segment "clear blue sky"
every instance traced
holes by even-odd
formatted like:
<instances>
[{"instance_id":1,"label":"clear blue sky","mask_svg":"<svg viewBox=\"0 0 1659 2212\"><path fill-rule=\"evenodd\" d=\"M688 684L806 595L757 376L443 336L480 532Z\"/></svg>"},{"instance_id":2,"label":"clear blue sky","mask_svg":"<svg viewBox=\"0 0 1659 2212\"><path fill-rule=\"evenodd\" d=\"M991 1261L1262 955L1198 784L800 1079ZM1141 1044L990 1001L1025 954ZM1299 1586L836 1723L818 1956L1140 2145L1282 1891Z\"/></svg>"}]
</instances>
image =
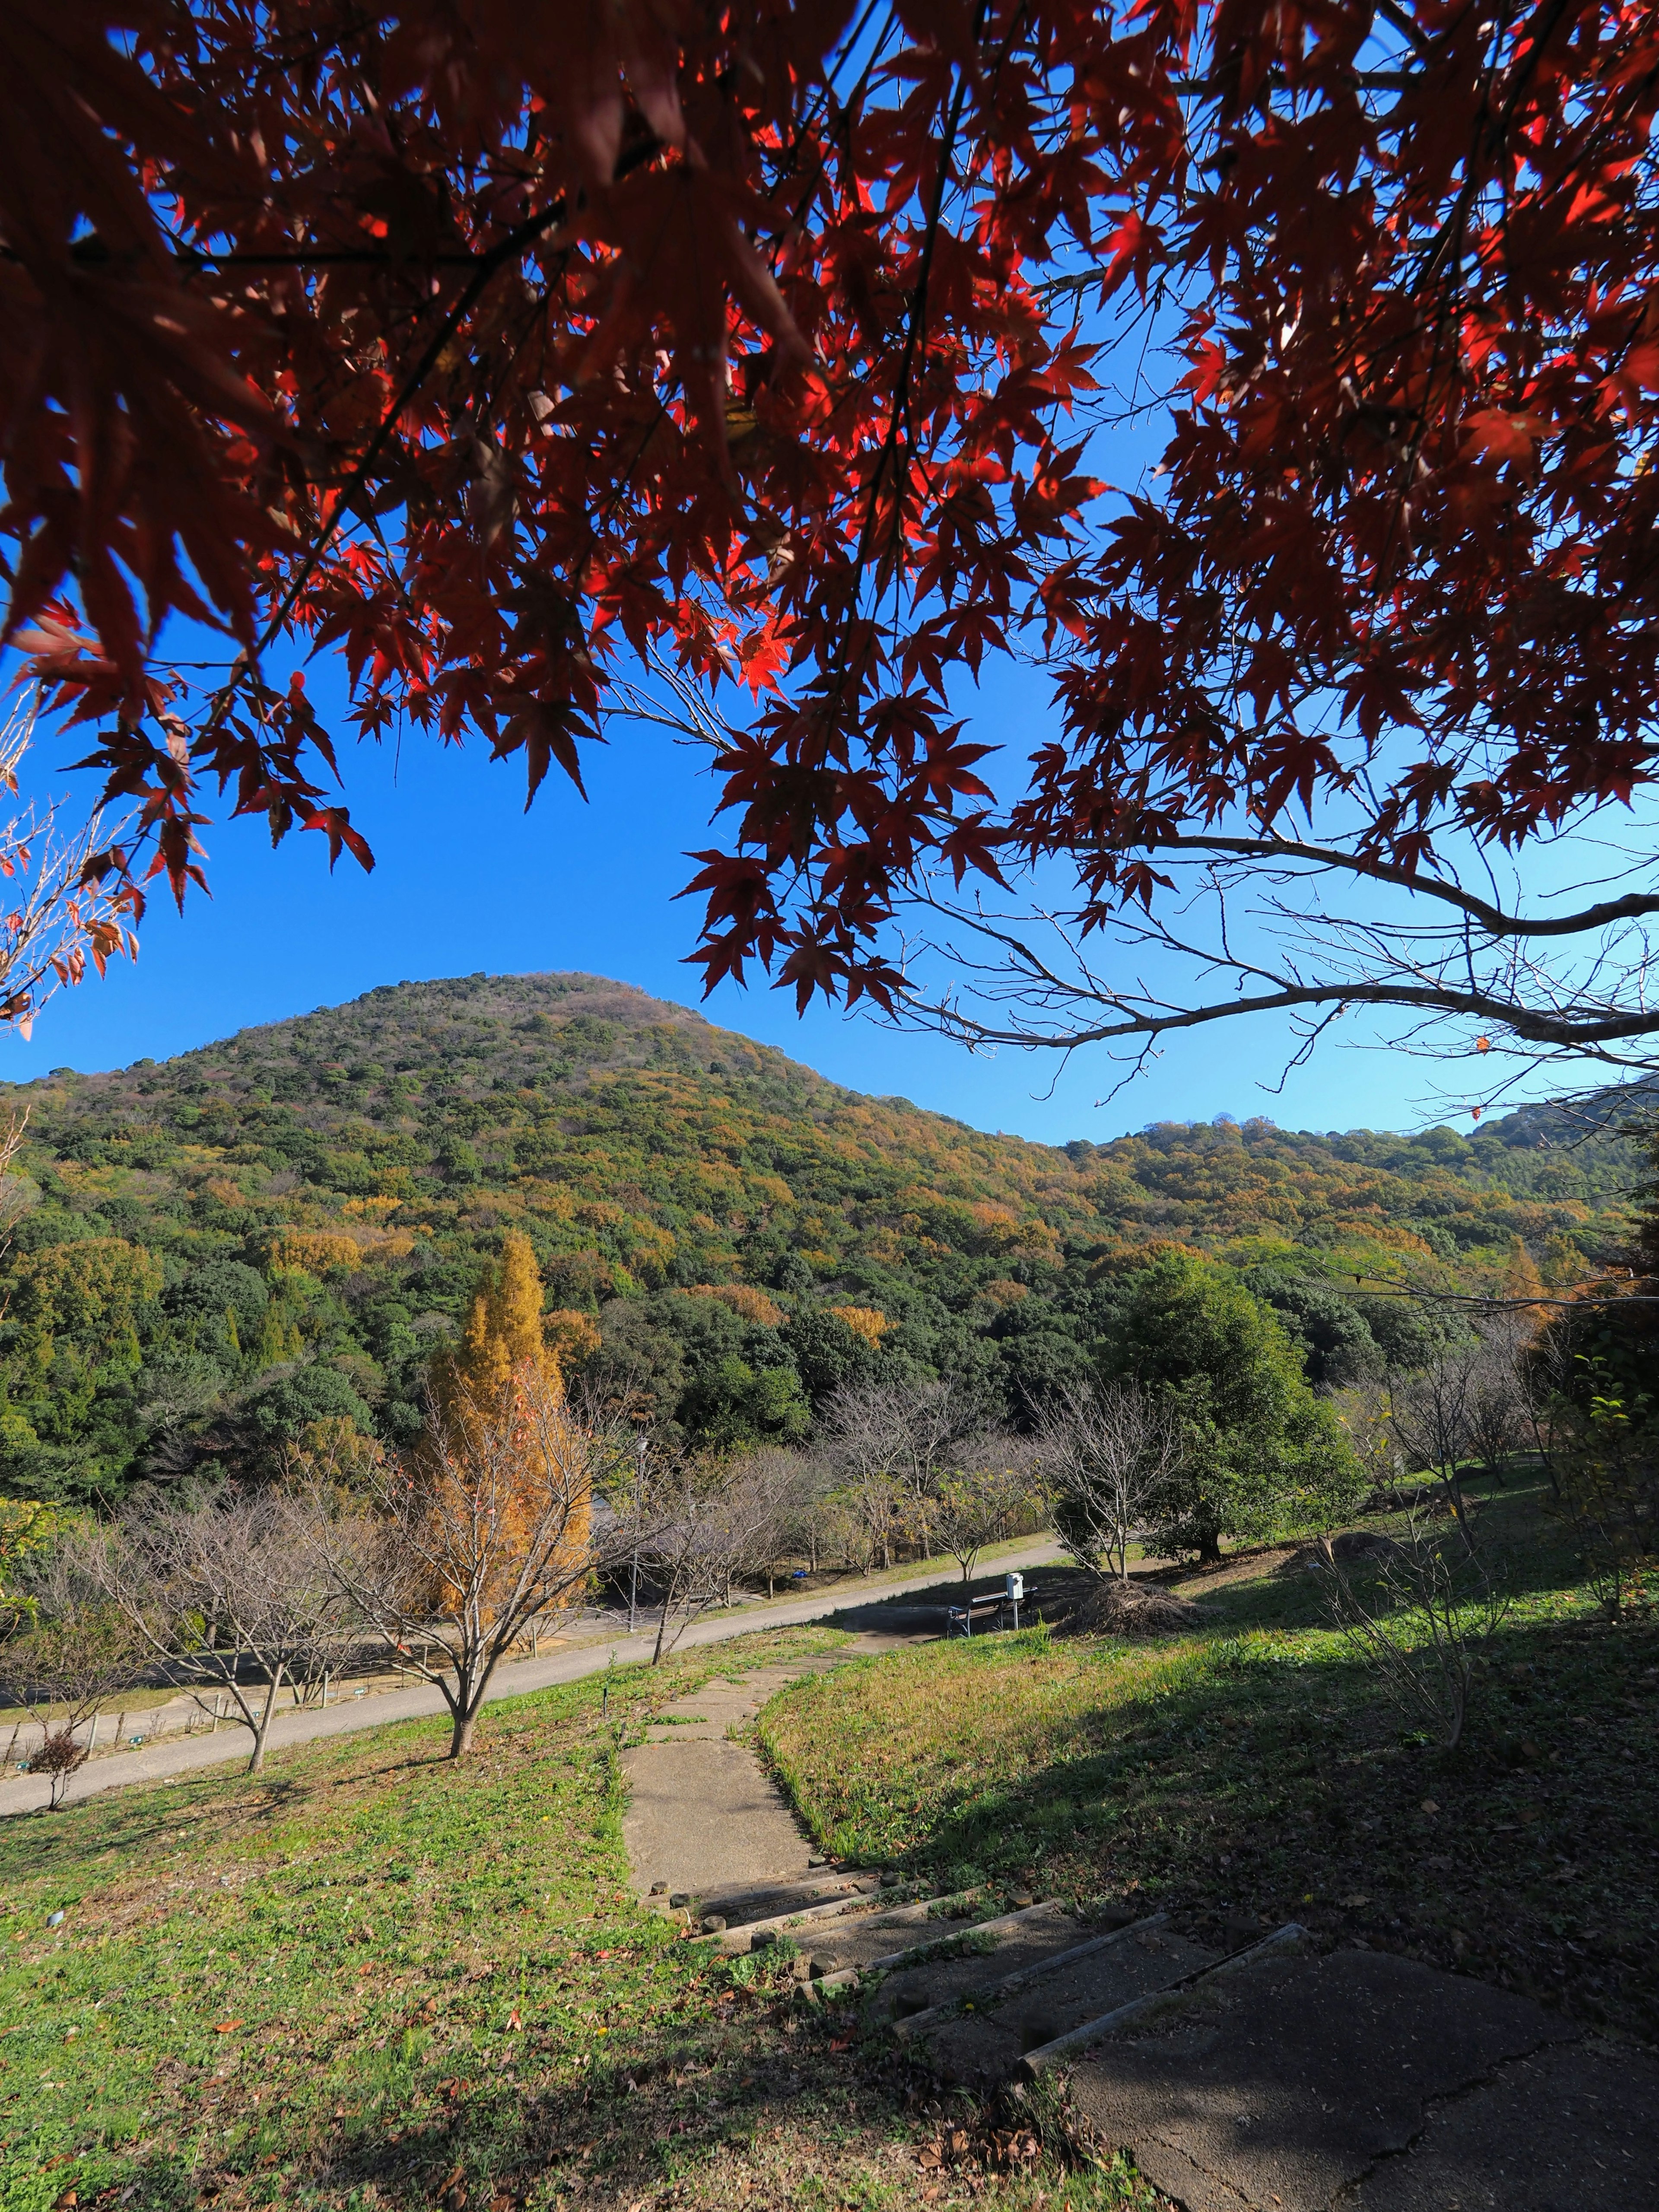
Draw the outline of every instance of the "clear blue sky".
<instances>
[{"instance_id":1,"label":"clear blue sky","mask_svg":"<svg viewBox=\"0 0 1659 2212\"><path fill-rule=\"evenodd\" d=\"M344 857L331 877L321 837L297 833L274 853L259 823L222 823L206 836L213 897L192 896L182 921L159 896L144 928L140 960L55 999L30 1040L0 1042L0 1078L23 1081L61 1065L88 1071L168 1054L255 1024L340 1002L384 982L471 973L579 969L627 981L663 997L696 1004L699 976L683 962L696 935L697 902L674 897L691 871L684 853L705 842L714 789L696 755L639 726L591 759L587 805L555 775L526 817L518 764L491 765L481 744L443 753L418 736L392 752L346 748L347 799L379 855L372 878ZM1434 1070L1383 1053L1331 1047L1272 1096L1286 1053L1283 1029L1266 1023L1172 1041L1158 1062L1111 1103L1097 1103L1120 1073L1101 1056L1081 1054L1064 1069L1030 1054L975 1057L935 1037L908 1036L820 1006L798 1022L791 998L763 987L722 988L706 1008L714 1020L775 1044L840 1082L1047 1141L1106 1137L1152 1121L1266 1113L1288 1127L1410 1126L1425 1120ZM1044 699L1031 682L1012 678L978 707L987 733L1024 753ZM88 780L63 771L86 745L44 734L39 750L40 787L82 794ZM310 678L319 704L341 699L337 678L321 666Z\"/></svg>"}]
</instances>

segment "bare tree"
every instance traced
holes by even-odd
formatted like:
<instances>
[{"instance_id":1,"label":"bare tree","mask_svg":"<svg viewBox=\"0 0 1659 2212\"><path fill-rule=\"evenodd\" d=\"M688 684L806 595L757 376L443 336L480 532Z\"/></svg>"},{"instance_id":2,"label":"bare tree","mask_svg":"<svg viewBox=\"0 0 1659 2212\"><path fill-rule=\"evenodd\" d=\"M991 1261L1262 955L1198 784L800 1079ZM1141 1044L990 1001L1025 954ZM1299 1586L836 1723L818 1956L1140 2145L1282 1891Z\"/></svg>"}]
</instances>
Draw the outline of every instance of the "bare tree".
<instances>
[{"instance_id":1,"label":"bare tree","mask_svg":"<svg viewBox=\"0 0 1659 2212\"><path fill-rule=\"evenodd\" d=\"M345 1498L325 1453L304 1468L313 1523L336 1587L373 1633L441 1692L453 1721L449 1758L462 1758L471 1746L478 1712L497 1666L532 1620L570 1607L597 1571L626 1553L629 1531L626 1514L594 1515L594 1487L619 1461L612 1441L585 1426L544 1376L527 1367L487 1400L464 1390L414 1455L375 1462L354 1478L362 1498Z\"/></svg>"},{"instance_id":2,"label":"bare tree","mask_svg":"<svg viewBox=\"0 0 1659 2212\"><path fill-rule=\"evenodd\" d=\"M983 1428L985 1410L976 1392L944 1381L900 1381L848 1384L835 1395L824 1415L823 1449L867 1528L883 1567L892 1565L895 1544L915 1539L930 1557L940 1480L956 1469L963 1446Z\"/></svg>"},{"instance_id":3,"label":"bare tree","mask_svg":"<svg viewBox=\"0 0 1659 2212\"><path fill-rule=\"evenodd\" d=\"M141 1650L123 1613L110 1604L96 1577L88 1573L85 1547L72 1531L25 1558L14 1580L16 1613L31 1625L5 1645L0 1662L9 1693L23 1704L41 1727L42 1741L29 1752L29 1769L48 1776L51 1807L60 1806L70 1781L90 1755L91 1743L78 1733L94 1721L106 1698L130 1683L141 1662Z\"/></svg>"},{"instance_id":4,"label":"bare tree","mask_svg":"<svg viewBox=\"0 0 1659 2212\"><path fill-rule=\"evenodd\" d=\"M968 1447L961 1468L937 1479L931 1504L934 1529L943 1549L959 1563L964 1584L971 1580L981 1550L1014 1532L1017 1522L1041 1508L1042 1486L1029 1443L1022 1439L994 1436Z\"/></svg>"},{"instance_id":5,"label":"bare tree","mask_svg":"<svg viewBox=\"0 0 1659 2212\"><path fill-rule=\"evenodd\" d=\"M1109 1573L1127 1582L1128 1550L1158 1509L1158 1501L1181 1467L1183 1449L1181 1426L1169 1407L1132 1384L1099 1383L1066 1387L1057 1393L1038 1435L1040 1461L1051 1502L1054 1532L1072 1559L1103 1581Z\"/></svg>"},{"instance_id":6,"label":"bare tree","mask_svg":"<svg viewBox=\"0 0 1659 2212\"><path fill-rule=\"evenodd\" d=\"M1389 1048L1478 1064L1486 1097L1496 1097L1512 1073L1559 1063L1650 1073L1659 1020L1651 990L1659 902L1650 855L1634 842L1611 865L1629 888L1613 899L1596 896L1600 880L1532 896L1517 870L1503 890L1492 875L1490 849L1464 847L1462 877L1444 847L1438 867L1395 864L1362 842L1258 836L1243 817L1130 848L1087 848L1072 898L1022 897L1016 872L995 902L963 902L945 877L915 878L908 902L921 924L911 945L913 973L946 978L943 990L916 985L901 1004L901 1018L982 1049L1009 1046L1066 1054L1096 1044L1127 1063L1124 1083L1143 1069L1167 1035L1263 1013L1288 1018L1297 1066L1338 1021L1364 1007L1390 1018ZM1120 888L1152 872L1169 897L1149 907Z\"/></svg>"},{"instance_id":7,"label":"bare tree","mask_svg":"<svg viewBox=\"0 0 1659 2212\"><path fill-rule=\"evenodd\" d=\"M1471 1446L1490 1474L1501 1484L1503 1462L1520 1442L1526 1423L1526 1395L1522 1376L1528 1348L1537 1332L1537 1317L1522 1309L1498 1310L1477 1323L1480 1347L1469 1391L1469 1431Z\"/></svg>"},{"instance_id":8,"label":"bare tree","mask_svg":"<svg viewBox=\"0 0 1659 2212\"><path fill-rule=\"evenodd\" d=\"M0 825L0 877L9 888L9 908L0 908L0 1019L27 1037L41 1008L60 987L80 982L89 963L101 975L112 956L136 957L137 944L128 923L139 909L138 894L109 860L112 839L121 834L95 813L66 837L60 835L56 806L28 805ZM31 704L15 711L0 731L0 790L15 794L21 768L33 739L34 713Z\"/></svg>"},{"instance_id":9,"label":"bare tree","mask_svg":"<svg viewBox=\"0 0 1659 2212\"><path fill-rule=\"evenodd\" d=\"M1449 1346L1423 1370L1389 1377L1390 1421L1411 1469L1429 1472L1441 1483L1467 1547L1473 1552L1474 1543L1462 1482L1461 1468L1475 1448L1477 1392L1483 1370L1484 1347L1477 1341Z\"/></svg>"},{"instance_id":10,"label":"bare tree","mask_svg":"<svg viewBox=\"0 0 1659 2212\"><path fill-rule=\"evenodd\" d=\"M908 1527L906 1490L893 1465L893 1437L887 1393L880 1385L847 1385L836 1393L825 1410L822 1421L821 1449L848 1506L866 1533L872 1559L884 1567L891 1567L895 1546L902 1540Z\"/></svg>"},{"instance_id":11,"label":"bare tree","mask_svg":"<svg viewBox=\"0 0 1659 2212\"><path fill-rule=\"evenodd\" d=\"M86 1542L87 1564L154 1656L185 1667L196 1704L216 1713L226 1692L252 1740L247 1772L260 1773L283 1682L299 1686L335 1664L358 1636L329 1567L313 1515L301 1499L273 1489L232 1489L215 1498L143 1509Z\"/></svg>"},{"instance_id":12,"label":"bare tree","mask_svg":"<svg viewBox=\"0 0 1659 2212\"><path fill-rule=\"evenodd\" d=\"M653 1666L672 1652L691 1623L713 1605L729 1601L738 1577L761 1570L777 1552L781 1526L798 1478L792 1454L758 1451L729 1462L704 1462L661 1455L653 1467L636 1540L659 1611Z\"/></svg>"}]
</instances>

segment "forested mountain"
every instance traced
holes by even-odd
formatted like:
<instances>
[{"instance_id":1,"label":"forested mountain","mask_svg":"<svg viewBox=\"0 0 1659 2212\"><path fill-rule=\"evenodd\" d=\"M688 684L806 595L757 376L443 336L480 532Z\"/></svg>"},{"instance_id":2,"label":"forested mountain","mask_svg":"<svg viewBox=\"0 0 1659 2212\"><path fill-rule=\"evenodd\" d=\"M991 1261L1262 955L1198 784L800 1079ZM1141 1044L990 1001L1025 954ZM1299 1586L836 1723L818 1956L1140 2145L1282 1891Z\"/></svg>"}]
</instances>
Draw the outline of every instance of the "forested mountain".
<instances>
[{"instance_id":1,"label":"forested mountain","mask_svg":"<svg viewBox=\"0 0 1659 2212\"><path fill-rule=\"evenodd\" d=\"M394 1444L417 1433L425 1363L454 1327L505 1228L520 1226L535 1246L565 1357L633 1374L692 1440L718 1445L806 1434L815 1406L848 1375L887 1364L960 1376L1018 1422L1057 1377L1082 1370L1124 1279L1158 1245L1194 1246L1237 1266L1301 1340L1316 1382L1409 1352L1421 1310L1379 1294L1391 1279L1480 1290L1534 1262L1551 1282L1573 1282L1621 1249L1644 1157L1616 1122L1587 1138L1572 1118L1534 1109L1462 1133L1287 1133L1266 1121L1158 1125L1110 1142L1048 1148L835 1086L779 1054L624 986L580 975L478 976L382 988L347 1006L256 1029L171 1060L8 1088L3 1103L27 1115L0 1321L0 1492L82 1498L215 1466L269 1466L311 1419L342 1416Z\"/></svg>"}]
</instances>

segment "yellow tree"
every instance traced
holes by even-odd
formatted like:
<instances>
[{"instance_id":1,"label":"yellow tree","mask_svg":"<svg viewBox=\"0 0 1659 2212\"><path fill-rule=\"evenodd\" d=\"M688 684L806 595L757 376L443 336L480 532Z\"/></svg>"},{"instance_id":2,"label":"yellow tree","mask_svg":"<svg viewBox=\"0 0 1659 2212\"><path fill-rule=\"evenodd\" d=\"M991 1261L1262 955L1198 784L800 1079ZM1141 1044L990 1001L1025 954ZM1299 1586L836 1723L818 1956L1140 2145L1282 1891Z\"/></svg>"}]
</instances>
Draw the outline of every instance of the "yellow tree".
<instances>
[{"instance_id":1,"label":"yellow tree","mask_svg":"<svg viewBox=\"0 0 1659 2212\"><path fill-rule=\"evenodd\" d=\"M586 1465L564 1398L561 1368L543 1317L544 1285L532 1247L521 1231L507 1231L499 1258L476 1295L459 1341L434 1363L432 1418L426 1449L428 1498L441 1520L453 1516L460 1501L461 1470L487 1463L498 1552L495 1570L468 1596L454 1575L442 1577L439 1604L447 1615L462 1603L483 1602L489 1614L505 1560L513 1562L505 1581L515 1588L524 1559L548 1543L547 1466L556 1462L562 1470L557 1534L548 1563L554 1583L586 1560L591 1532L591 1496L586 1476L569 1492L568 1469ZM569 1432L556 1451L549 1441L560 1427Z\"/></svg>"},{"instance_id":2,"label":"yellow tree","mask_svg":"<svg viewBox=\"0 0 1659 2212\"><path fill-rule=\"evenodd\" d=\"M475 1297L459 1345L439 1358L433 1379L441 1412L448 1413L461 1395L492 1404L512 1377L532 1372L557 1389L561 1381L557 1363L547 1345L543 1322L544 1285L531 1243L520 1231L507 1231L499 1259Z\"/></svg>"},{"instance_id":3,"label":"yellow tree","mask_svg":"<svg viewBox=\"0 0 1659 2212\"><path fill-rule=\"evenodd\" d=\"M1547 1297L1547 1285L1523 1240L1517 1235L1512 1238L1511 1249L1503 1280L1502 1295L1505 1302L1519 1306L1529 1306L1534 1300L1543 1301ZM1544 1319L1546 1309L1540 1304L1533 1317Z\"/></svg>"},{"instance_id":4,"label":"yellow tree","mask_svg":"<svg viewBox=\"0 0 1659 2212\"><path fill-rule=\"evenodd\" d=\"M471 1743L477 1716L498 1665L538 1618L577 1604L591 1576L620 1562L633 1532L621 1518L606 1523L596 1544L590 1507L594 1476L616 1458L615 1441L578 1424L553 1382L527 1363L489 1396L458 1383L448 1415L436 1414L424 1447L407 1462L386 1457L346 1474L326 1452L307 1468L313 1524L334 1583L362 1621L441 1692L452 1717L451 1758L464 1757Z\"/></svg>"}]
</instances>

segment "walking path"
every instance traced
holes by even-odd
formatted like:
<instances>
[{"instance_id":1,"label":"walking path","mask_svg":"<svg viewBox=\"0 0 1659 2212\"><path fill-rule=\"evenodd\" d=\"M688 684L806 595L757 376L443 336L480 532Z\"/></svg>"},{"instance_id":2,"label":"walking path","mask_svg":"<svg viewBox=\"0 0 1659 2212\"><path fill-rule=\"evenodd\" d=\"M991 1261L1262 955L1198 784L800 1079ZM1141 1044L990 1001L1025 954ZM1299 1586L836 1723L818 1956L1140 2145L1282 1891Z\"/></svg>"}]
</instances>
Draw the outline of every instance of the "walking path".
<instances>
[{"instance_id":1,"label":"walking path","mask_svg":"<svg viewBox=\"0 0 1659 2212\"><path fill-rule=\"evenodd\" d=\"M740 1637L761 1629L805 1625L941 1584L950 1580L950 1562L934 1561L926 1571L901 1580L868 1580L701 1620L687 1628L676 1648L681 1652ZM166 1780L247 1759L251 1744L246 1729L237 1728L191 1738L164 1739L134 1751L90 1760L70 1779L64 1802L74 1802L111 1789ZM301 1707L278 1715L267 1738L268 1754L289 1746L359 1732L406 1719L440 1716L447 1710L437 1689L424 1685L365 1697L324 1710ZM489 1700L520 1695L602 1672L613 1657L619 1665L650 1661L655 1630L630 1637L624 1632L499 1668L488 1692ZM25 1773L0 1782L0 1817L44 1809L49 1800L48 1778ZM1052 1563L1063 1556L1053 1542L1036 1540L986 1560L987 1575Z\"/></svg>"},{"instance_id":2,"label":"walking path","mask_svg":"<svg viewBox=\"0 0 1659 2212\"><path fill-rule=\"evenodd\" d=\"M734 1665L732 1680L719 1677L665 1708L647 1729L646 1743L623 1754L630 1791L623 1829L637 1893L695 1897L702 1906L720 1909L734 1892L749 1895L810 1881L814 1855L807 1838L750 1748L728 1733L750 1719L785 1685L804 1674L826 1672L853 1659L880 1655L912 1639L866 1631L834 1651L786 1664L742 1669Z\"/></svg>"}]
</instances>

